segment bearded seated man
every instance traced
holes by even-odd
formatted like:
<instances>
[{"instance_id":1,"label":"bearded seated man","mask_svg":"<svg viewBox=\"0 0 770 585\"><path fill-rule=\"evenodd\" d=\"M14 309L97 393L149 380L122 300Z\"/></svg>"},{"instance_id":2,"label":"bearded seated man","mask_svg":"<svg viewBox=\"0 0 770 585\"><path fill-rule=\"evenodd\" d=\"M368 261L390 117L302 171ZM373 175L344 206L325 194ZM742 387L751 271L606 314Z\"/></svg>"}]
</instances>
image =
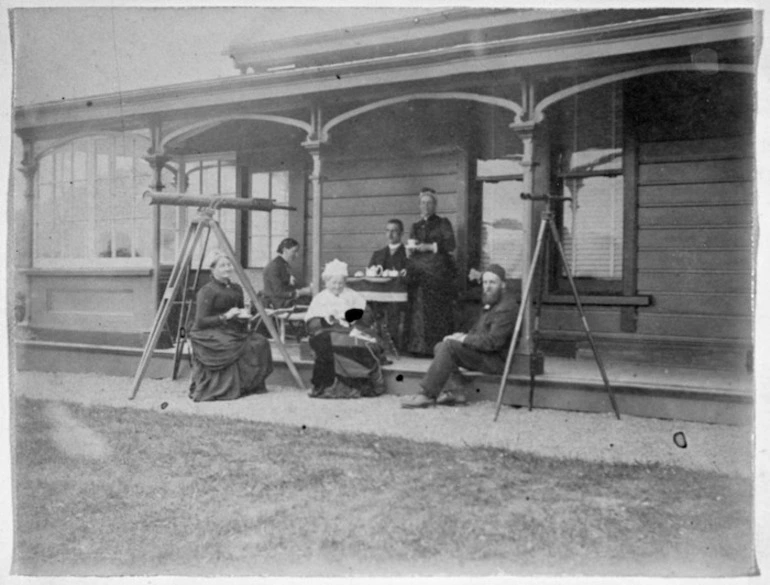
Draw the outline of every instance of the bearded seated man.
<instances>
[{"instance_id":1,"label":"bearded seated man","mask_svg":"<svg viewBox=\"0 0 770 585\"><path fill-rule=\"evenodd\" d=\"M486 268L482 277L483 294L482 299L484 304L482 314L468 333L455 333L446 336L434 348L434 358L426 374L420 382L418 393L404 397L401 402L402 408L425 408L436 404L443 405L465 404L467 398L456 389L444 389L451 377L459 375L458 367L490 374L499 374L503 372L509 346L513 332L517 315L517 303L513 293L506 290L505 271L501 266L494 264Z\"/></svg>"}]
</instances>

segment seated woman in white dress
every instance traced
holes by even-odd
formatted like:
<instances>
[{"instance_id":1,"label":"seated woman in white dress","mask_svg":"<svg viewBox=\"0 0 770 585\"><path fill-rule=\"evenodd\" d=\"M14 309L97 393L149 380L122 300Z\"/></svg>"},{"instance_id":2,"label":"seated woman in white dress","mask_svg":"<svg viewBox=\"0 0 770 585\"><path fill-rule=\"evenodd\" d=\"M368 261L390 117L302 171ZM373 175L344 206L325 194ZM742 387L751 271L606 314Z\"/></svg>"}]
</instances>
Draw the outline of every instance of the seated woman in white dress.
<instances>
[{"instance_id":1,"label":"seated woman in white dress","mask_svg":"<svg viewBox=\"0 0 770 585\"><path fill-rule=\"evenodd\" d=\"M316 356L313 370L311 398L352 398L378 396L386 391L380 363L383 353L381 345L368 329L372 319L365 300L359 293L345 286L348 270L347 264L336 259L326 265L322 277L326 287L312 299L306 315L307 330L310 335L310 345Z\"/></svg>"}]
</instances>

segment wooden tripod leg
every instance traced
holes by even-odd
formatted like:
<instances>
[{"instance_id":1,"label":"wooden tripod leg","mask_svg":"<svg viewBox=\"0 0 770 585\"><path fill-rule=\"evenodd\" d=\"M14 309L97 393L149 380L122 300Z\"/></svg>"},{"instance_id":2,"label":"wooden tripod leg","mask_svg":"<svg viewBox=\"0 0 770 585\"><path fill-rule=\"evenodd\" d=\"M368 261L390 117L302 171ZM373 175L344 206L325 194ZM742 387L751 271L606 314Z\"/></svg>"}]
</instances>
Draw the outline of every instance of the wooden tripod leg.
<instances>
[{"instance_id":1,"label":"wooden tripod leg","mask_svg":"<svg viewBox=\"0 0 770 585\"><path fill-rule=\"evenodd\" d=\"M300 389L305 390L305 386L294 363L289 355L283 342L275 329L271 319L269 319L263 306L254 288L237 259L233 250L224 232L217 222L210 220L209 222L223 249L224 249L249 296L256 307L261 318L278 347L288 367Z\"/></svg>"},{"instance_id":2,"label":"wooden tripod leg","mask_svg":"<svg viewBox=\"0 0 770 585\"><path fill-rule=\"evenodd\" d=\"M183 281L182 298L180 307L180 311L175 340L175 349L172 373L172 380L176 380L178 375L179 365L185 341L186 333L185 322L187 314L187 310L189 283L190 265L185 268L183 275Z\"/></svg>"},{"instance_id":3,"label":"wooden tripod leg","mask_svg":"<svg viewBox=\"0 0 770 585\"><path fill-rule=\"evenodd\" d=\"M536 372L540 364L539 355L540 329L540 322L542 310L542 299L546 283L547 260L549 252L547 234L544 237L543 250L540 256L540 263L539 282L535 306L535 312L532 330L532 345L529 363L530 382L528 400L528 410L531 411L533 407Z\"/></svg>"},{"instance_id":4,"label":"wooden tripod leg","mask_svg":"<svg viewBox=\"0 0 770 585\"><path fill-rule=\"evenodd\" d=\"M129 399L133 400L137 393L151 356L156 346L160 332L170 312L171 304L177 293L181 279L181 267L187 264L198 241L204 225L200 222L197 227L191 224L186 236L181 254L174 267L156 316L153 327L147 342L138 368L133 381L132 390Z\"/></svg>"},{"instance_id":5,"label":"wooden tripod leg","mask_svg":"<svg viewBox=\"0 0 770 585\"><path fill-rule=\"evenodd\" d=\"M194 300L187 297L190 292L189 277L191 266L191 262L185 267L184 276L184 281L181 305L179 319L175 341L176 341L172 375L172 380L176 380L178 375L179 367L184 347L187 342L188 323L190 314L190 308ZM203 262L207 248L210 234L210 228L207 232L201 251L200 258L195 276L193 280L192 291L193 295L195 295Z\"/></svg>"},{"instance_id":6,"label":"wooden tripod leg","mask_svg":"<svg viewBox=\"0 0 770 585\"><path fill-rule=\"evenodd\" d=\"M563 263L581 319L582 324L593 352L597 365L599 369L606 389L613 409L618 420L621 418L614 394L608 379L604 366L597 349L584 312L575 283L570 270L563 248L559 239L558 232L554 222L551 220L549 223L553 239L556 245Z\"/></svg>"},{"instance_id":7,"label":"wooden tripod leg","mask_svg":"<svg viewBox=\"0 0 770 585\"><path fill-rule=\"evenodd\" d=\"M504 369L502 376L495 409L494 422L498 418L503 399L508 377L512 363L518 338L523 320L532 286L533 277L536 269L537 262L544 239L546 222L547 220L543 219L540 226L535 249L526 283L523 291L519 310Z\"/></svg>"}]
</instances>

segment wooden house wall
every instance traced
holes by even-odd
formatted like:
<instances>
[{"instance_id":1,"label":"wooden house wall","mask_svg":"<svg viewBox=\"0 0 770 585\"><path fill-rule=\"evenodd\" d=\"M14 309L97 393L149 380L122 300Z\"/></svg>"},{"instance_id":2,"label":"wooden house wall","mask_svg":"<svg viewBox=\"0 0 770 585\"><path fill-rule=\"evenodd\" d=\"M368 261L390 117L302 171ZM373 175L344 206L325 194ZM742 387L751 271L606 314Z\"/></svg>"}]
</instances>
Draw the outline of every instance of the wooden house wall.
<instances>
[{"instance_id":1,"label":"wooden house wall","mask_svg":"<svg viewBox=\"0 0 770 585\"><path fill-rule=\"evenodd\" d=\"M725 139L642 143L639 150L639 236L638 281L639 293L653 295L653 306L639 310L638 333L645 335L685 337L689 338L750 341L751 337L752 254L751 249L753 184L753 158L750 151L750 140L740 137Z\"/></svg>"},{"instance_id":2,"label":"wooden house wall","mask_svg":"<svg viewBox=\"0 0 770 585\"><path fill-rule=\"evenodd\" d=\"M745 364L752 340L752 244L754 201L751 81L748 77L705 78L673 76L659 79L657 84L637 82L628 94L634 96L625 106L631 109L630 119L637 118L636 136L637 256L637 293L651 296L651 306L637 308L636 332L622 334L620 307L586 307L589 325L594 333L604 334L605 343L628 343L641 349L639 355L661 355L654 347L664 344L668 349L680 344L683 359L708 365L693 355L710 355L712 366ZM552 335L577 338L582 330L577 312L573 306L546 307L542 327Z\"/></svg>"},{"instance_id":3,"label":"wooden house wall","mask_svg":"<svg viewBox=\"0 0 770 585\"><path fill-rule=\"evenodd\" d=\"M53 340L134 345L140 345L153 322L155 307L152 301L152 281L149 270L128 272L110 271L95 271L81 274L49 272L31 275L30 302L31 328L44 338Z\"/></svg>"},{"instance_id":4,"label":"wooden house wall","mask_svg":"<svg viewBox=\"0 0 770 585\"><path fill-rule=\"evenodd\" d=\"M396 218L403 220L407 239L410 225L419 219L417 196L421 187L429 186L437 191L438 213L457 226L458 176L462 167L457 152L447 152L422 157L361 160L338 159L325 162L323 194L322 263L338 258L348 263L352 272L366 267L373 251L386 245L385 226L389 219Z\"/></svg>"}]
</instances>

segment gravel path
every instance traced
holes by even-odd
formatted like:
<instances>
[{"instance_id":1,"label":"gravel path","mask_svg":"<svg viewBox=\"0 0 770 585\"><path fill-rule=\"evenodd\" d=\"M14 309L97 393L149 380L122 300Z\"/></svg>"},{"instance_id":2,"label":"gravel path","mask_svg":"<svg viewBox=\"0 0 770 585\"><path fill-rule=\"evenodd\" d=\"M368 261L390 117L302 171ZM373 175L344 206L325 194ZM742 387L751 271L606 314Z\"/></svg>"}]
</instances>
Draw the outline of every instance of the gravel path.
<instances>
[{"instance_id":1,"label":"gravel path","mask_svg":"<svg viewBox=\"0 0 770 585\"><path fill-rule=\"evenodd\" d=\"M481 402L462 407L439 407L422 410L402 410L397 396L388 395L372 399L344 400L312 400L296 388L270 387L270 392L230 402L194 404L187 397L187 381L145 379L135 400L129 401L132 379L90 374L23 372L18 374L13 389L16 395L39 399L152 410L160 412L212 415L326 429L337 432L359 432L401 437L418 441L434 441L456 446L490 446L551 456L620 462L657 462L690 468L744 476L752 475L752 428L623 416L620 422L611 414L594 414L540 409L531 411L503 407L497 422L493 422L494 403Z\"/></svg>"}]
</instances>

